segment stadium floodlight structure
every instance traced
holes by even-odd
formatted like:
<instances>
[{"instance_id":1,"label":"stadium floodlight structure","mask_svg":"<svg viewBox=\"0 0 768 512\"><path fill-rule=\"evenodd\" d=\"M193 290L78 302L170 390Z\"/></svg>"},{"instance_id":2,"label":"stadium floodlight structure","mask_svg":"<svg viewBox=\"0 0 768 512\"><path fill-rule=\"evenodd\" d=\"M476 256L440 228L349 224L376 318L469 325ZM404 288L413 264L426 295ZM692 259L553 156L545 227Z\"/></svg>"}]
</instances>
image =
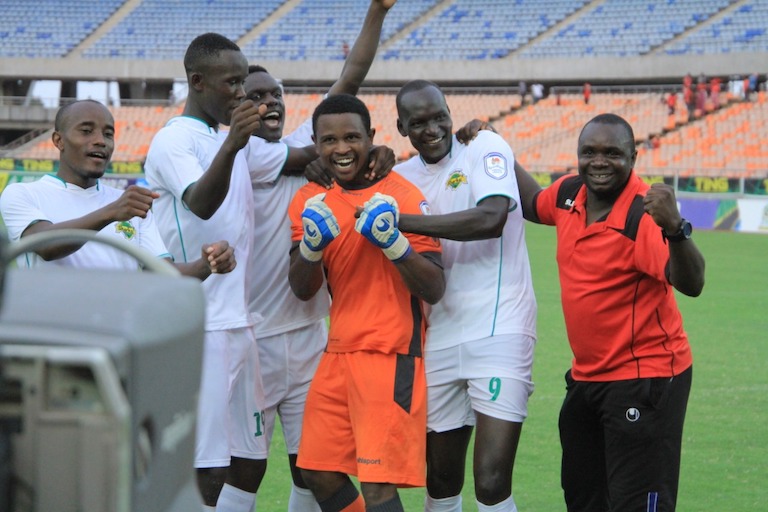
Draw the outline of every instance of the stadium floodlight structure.
<instances>
[{"instance_id":1,"label":"stadium floodlight structure","mask_svg":"<svg viewBox=\"0 0 768 512\"><path fill-rule=\"evenodd\" d=\"M60 230L32 235L3 248L2 271L5 275L0 324L0 507L11 512L88 511L111 512L177 512L200 509L200 500L194 484L193 464L195 425L204 333L204 296L198 280L180 276L173 266L123 241L98 237L97 233L81 230ZM66 241L104 242L133 255L148 272L43 267L32 269L7 269L9 261L44 244Z\"/></svg>"}]
</instances>

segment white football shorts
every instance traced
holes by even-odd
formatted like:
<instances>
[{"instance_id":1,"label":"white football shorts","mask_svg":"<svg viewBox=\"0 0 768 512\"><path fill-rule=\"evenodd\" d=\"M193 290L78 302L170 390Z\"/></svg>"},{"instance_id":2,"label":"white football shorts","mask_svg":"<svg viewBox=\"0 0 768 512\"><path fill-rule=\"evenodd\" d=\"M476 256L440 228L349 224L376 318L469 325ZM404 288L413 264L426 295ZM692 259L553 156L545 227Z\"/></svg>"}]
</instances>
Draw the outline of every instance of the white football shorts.
<instances>
[{"instance_id":1,"label":"white football shorts","mask_svg":"<svg viewBox=\"0 0 768 512\"><path fill-rule=\"evenodd\" d=\"M494 336L468 342L441 350L425 350L425 362L428 390L428 431L443 432L475 424L475 411L497 419L513 422L522 422L527 416L527 401L533 391L532 370L535 338L520 333Z\"/></svg>"},{"instance_id":2,"label":"white football shorts","mask_svg":"<svg viewBox=\"0 0 768 512\"><path fill-rule=\"evenodd\" d=\"M265 433L268 447L271 443L277 415L279 415L286 447L288 454L297 454L301 434L304 406L310 383L326 345L328 333L325 319L321 319L313 324L287 332L262 338L257 341L266 401L265 414Z\"/></svg>"},{"instance_id":3,"label":"white football shorts","mask_svg":"<svg viewBox=\"0 0 768 512\"><path fill-rule=\"evenodd\" d=\"M195 468L222 467L229 466L231 456L255 460L266 459L268 451L264 426L265 401L260 372L258 349L253 328L248 327L221 331L206 331L205 336L201 382L198 410Z\"/></svg>"}]
</instances>

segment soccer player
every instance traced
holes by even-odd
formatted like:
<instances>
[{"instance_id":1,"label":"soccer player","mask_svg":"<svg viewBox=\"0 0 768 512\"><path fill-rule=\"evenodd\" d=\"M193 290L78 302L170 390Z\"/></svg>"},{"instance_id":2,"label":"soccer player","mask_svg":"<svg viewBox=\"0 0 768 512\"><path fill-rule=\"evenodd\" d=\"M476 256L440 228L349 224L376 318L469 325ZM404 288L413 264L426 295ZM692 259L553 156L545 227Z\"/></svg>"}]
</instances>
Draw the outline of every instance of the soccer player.
<instances>
[{"instance_id":1,"label":"soccer player","mask_svg":"<svg viewBox=\"0 0 768 512\"><path fill-rule=\"evenodd\" d=\"M155 208L160 233L176 260L185 260L189 249L214 233L229 239L241 263L229 274L204 282L206 301L206 334L197 429L196 467L199 487L205 506L220 511L252 511L255 501L255 495L266 468L267 448L264 433L264 400L254 328L255 319L249 310L248 276L255 271L250 254L254 241L252 180L271 182L277 179L288 148L282 143L271 144L251 135L258 127L265 109L246 99L243 87L248 68L247 60L237 45L219 34L209 33L194 38L186 51L184 63L189 85L189 94L182 116L172 119L153 138L145 164L147 179L154 190L160 193ZM229 126L229 132L218 131L220 124Z\"/></svg>"},{"instance_id":2,"label":"soccer player","mask_svg":"<svg viewBox=\"0 0 768 512\"><path fill-rule=\"evenodd\" d=\"M441 266L439 242L429 237L400 234L396 223L400 211L418 215L429 208L417 188L393 172L373 183L365 177L372 137L369 111L359 99L349 95L333 95L324 100L313 113L314 139L322 162L335 176L336 186L329 190L313 182L299 189L289 208L293 242L289 275L291 288L301 300L308 300L321 290L325 277L332 296L328 343L308 392L297 465L324 512L403 511L396 487L424 485L426 412L425 380L422 356L425 322L422 300L432 305L442 297L445 282ZM362 498L348 476L356 474L361 484Z\"/></svg>"},{"instance_id":3,"label":"soccer player","mask_svg":"<svg viewBox=\"0 0 768 512\"><path fill-rule=\"evenodd\" d=\"M673 289L692 297L700 295L704 282L705 260L691 238L691 224L679 216L673 188L664 184L647 185L632 171L637 157L632 127L622 118L613 114L600 114L584 125L578 140L578 175L565 176L544 190L517 164L515 168L521 191L523 212L530 221L557 226L557 256L566 329L574 358L566 377L566 394L560 413L559 425L562 448L562 484L568 511L604 510L629 512L674 511L677 497L683 426L692 376L692 356Z\"/></svg>"},{"instance_id":4,"label":"soccer player","mask_svg":"<svg viewBox=\"0 0 768 512\"><path fill-rule=\"evenodd\" d=\"M287 175L271 183L253 183L256 243L251 257L260 270L251 274L250 285L250 310L264 319L255 326L266 401L264 430L268 447L273 435L276 419L279 415L293 481L287 512L306 512L319 509L314 497L304 483L296 464L306 394L327 340L326 318L329 310L329 295L323 289L308 301L300 301L292 292L288 284L289 261L286 257L291 247L288 206L295 193L308 182L304 177ZM262 66L251 66L244 85L246 97L267 108L262 123L253 135L271 142L282 141L290 145L284 165L289 168L301 168L317 156L312 138L311 118L289 136L283 138L285 111L282 87ZM377 50L383 21L394 0L373 0L370 5L360 33L351 50L339 78L328 91L329 96L342 93L356 94L370 67ZM372 154L373 176L390 170L395 160L390 148L380 147Z\"/></svg>"},{"instance_id":5,"label":"soccer player","mask_svg":"<svg viewBox=\"0 0 768 512\"><path fill-rule=\"evenodd\" d=\"M512 478L515 456L532 386L531 374L536 333L536 306L525 239L523 217L519 207L519 193L513 171L514 156L508 144L499 135L484 129L468 144L461 143L452 133L452 120L443 92L432 82L417 80L406 83L396 95L399 134L408 136L418 155L394 168L419 188L429 202L433 215L418 217L402 214L400 221L401 230L441 238L446 278L446 291L442 301L431 308L425 355L428 389L427 492L425 511L460 511L466 454L472 431L476 429L474 452L475 493L479 511L517 511L512 493Z\"/></svg>"},{"instance_id":6,"label":"soccer player","mask_svg":"<svg viewBox=\"0 0 768 512\"><path fill-rule=\"evenodd\" d=\"M17 240L36 233L62 229L84 229L97 231L105 237L115 237L142 248L160 258L171 260L154 222L150 208L157 195L142 187L130 186L124 191L103 184L100 179L104 174L113 152L115 131L113 117L105 106L93 100L82 100L64 106L57 112L51 141L59 151L59 169L55 175L46 175L36 182L10 184L0 196L0 209L11 240ZM97 243L83 242L53 243L36 249L35 253L20 256L19 266L55 265L64 267L132 269L138 268L138 262L131 256L117 249ZM204 280L213 273L227 273L235 266L234 253L226 241L201 246L202 258L189 263L180 263L175 265L181 273Z\"/></svg>"}]
</instances>

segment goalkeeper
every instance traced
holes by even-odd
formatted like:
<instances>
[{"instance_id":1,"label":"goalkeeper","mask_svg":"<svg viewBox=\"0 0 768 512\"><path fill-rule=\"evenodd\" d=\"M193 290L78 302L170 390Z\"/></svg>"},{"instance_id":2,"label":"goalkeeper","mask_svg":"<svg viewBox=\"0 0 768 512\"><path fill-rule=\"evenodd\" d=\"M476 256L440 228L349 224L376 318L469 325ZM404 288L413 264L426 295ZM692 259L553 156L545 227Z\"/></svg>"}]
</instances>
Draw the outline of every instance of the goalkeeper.
<instances>
[{"instance_id":1,"label":"goalkeeper","mask_svg":"<svg viewBox=\"0 0 768 512\"><path fill-rule=\"evenodd\" d=\"M429 209L419 190L394 172L374 182L365 178L373 136L368 109L359 99L349 95L334 95L323 101L313 113L313 138L322 164L336 177L336 184L330 191L312 182L298 191L289 208L293 243L289 276L290 286L299 299L308 300L322 287L325 273L332 298L329 339L308 394L297 463L303 477L324 512L402 511L396 487L425 486L426 434L426 386L423 359L425 320L423 302L433 304L441 299L445 286L438 240L425 236L400 233L397 227L399 213L422 214ZM348 476L355 475L360 482L362 497Z\"/></svg>"}]
</instances>

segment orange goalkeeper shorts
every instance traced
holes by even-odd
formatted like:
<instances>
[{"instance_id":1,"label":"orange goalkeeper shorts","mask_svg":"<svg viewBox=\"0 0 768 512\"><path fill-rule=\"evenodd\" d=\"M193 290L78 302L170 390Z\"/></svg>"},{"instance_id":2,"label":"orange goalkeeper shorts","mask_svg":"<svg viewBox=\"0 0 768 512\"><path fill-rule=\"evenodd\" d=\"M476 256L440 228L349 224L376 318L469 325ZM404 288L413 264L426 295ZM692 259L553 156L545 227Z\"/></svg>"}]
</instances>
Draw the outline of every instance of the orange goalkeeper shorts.
<instances>
[{"instance_id":1,"label":"orange goalkeeper shorts","mask_svg":"<svg viewBox=\"0 0 768 512\"><path fill-rule=\"evenodd\" d=\"M404 487L425 486L426 464L426 379L422 358L398 354L359 351L347 353L324 353L309 389L306 403L297 466L309 470L339 472L356 476L361 483L389 483Z\"/></svg>"}]
</instances>

